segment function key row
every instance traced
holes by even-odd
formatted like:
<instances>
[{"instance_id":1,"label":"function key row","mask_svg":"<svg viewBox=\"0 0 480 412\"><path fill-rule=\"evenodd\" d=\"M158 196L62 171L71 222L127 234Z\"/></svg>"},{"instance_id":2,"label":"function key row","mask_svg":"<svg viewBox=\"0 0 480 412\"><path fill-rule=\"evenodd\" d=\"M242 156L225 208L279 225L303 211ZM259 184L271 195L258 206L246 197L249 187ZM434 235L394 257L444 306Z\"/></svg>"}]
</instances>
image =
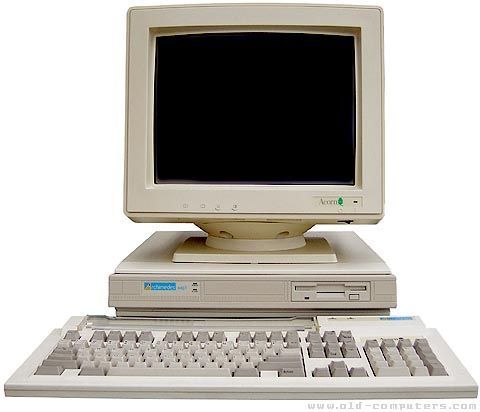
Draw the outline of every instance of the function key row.
<instances>
[{"instance_id":1,"label":"function key row","mask_svg":"<svg viewBox=\"0 0 480 412\"><path fill-rule=\"evenodd\" d=\"M281 331L273 331L269 332L263 331L239 331L235 339L236 342L285 342L293 345L300 341L300 337L297 331L291 330L285 333ZM120 330L114 330L107 332L103 330L95 330L90 340L104 342L152 342L156 339L151 331L142 331L138 335L136 331L126 331L122 334ZM227 341L227 334L223 331L216 331L212 332L204 331L192 332L194 331L185 331L181 332L173 331L168 331L164 334L163 341L170 342L182 341L185 342L210 342L208 341L222 342ZM325 331L321 336L319 332L313 331L309 331L305 340L309 343L356 343L350 331L340 331L338 335L333 331ZM80 339L80 335L78 331L74 330L69 330L63 339L74 341Z\"/></svg>"},{"instance_id":2,"label":"function key row","mask_svg":"<svg viewBox=\"0 0 480 412\"><path fill-rule=\"evenodd\" d=\"M235 342L271 342L269 343L283 342L287 343L289 347L297 347L300 340L299 335L297 331L288 331L284 333L281 331L274 331L270 332L260 331L253 332L247 331L242 331L237 334ZM167 331L162 340L166 342L173 343L178 341L185 342L195 342L206 343L211 341L221 343L227 341L227 334L223 331L216 331L212 332L204 331L199 331L195 333L192 331L179 332L175 331ZM151 331L142 331L138 335L136 331L127 331L123 333L117 330L107 332L103 330L96 330L89 341L94 342L152 342L156 339ZM65 335L64 340L76 341L80 339L80 335L78 331L74 330L69 330Z\"/></svg>"}]
</instances>

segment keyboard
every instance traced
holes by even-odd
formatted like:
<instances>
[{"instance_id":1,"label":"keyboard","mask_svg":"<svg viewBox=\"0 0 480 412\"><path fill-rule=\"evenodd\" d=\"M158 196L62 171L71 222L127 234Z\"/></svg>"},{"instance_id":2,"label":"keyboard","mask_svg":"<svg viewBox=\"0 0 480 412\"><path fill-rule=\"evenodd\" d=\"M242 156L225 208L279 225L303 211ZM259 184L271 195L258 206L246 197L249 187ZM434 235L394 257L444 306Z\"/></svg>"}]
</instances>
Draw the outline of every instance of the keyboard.
<instances>
[{"instance_id":1,"label":"keyboard","mask_svg":"<svg viewBox=\"0 0 480 412\"><path fill-rule=\"evenodd\" d=\"M278 319L138 319L87 316L71 318L62 329L55 329L5 384L6 396L119 397L165 398L171 397L216 398L302 398L309 399L356 398L422 398L477 397L478 386L436 330L426 328L418 317L383 317L369 316L347 317L314 317Z\"/></svg>"}]
</instances>

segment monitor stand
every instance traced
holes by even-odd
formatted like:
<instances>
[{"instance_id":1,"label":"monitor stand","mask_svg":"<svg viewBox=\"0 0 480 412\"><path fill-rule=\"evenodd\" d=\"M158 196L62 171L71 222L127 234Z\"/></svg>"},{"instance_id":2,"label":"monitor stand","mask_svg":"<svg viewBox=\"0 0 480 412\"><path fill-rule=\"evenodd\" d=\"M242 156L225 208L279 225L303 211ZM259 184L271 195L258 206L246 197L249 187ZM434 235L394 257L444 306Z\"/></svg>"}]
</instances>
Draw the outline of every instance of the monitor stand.
<instances>
[{"instance_id":1,"label":"monitor stand","mask_svg":"<svg viewBox=\"0 0 480 412\"><path fill-rule=\"evenodd\" d=\"M189 238L177 248L173 256L173 263L278 263L284 264L293 263L334 263L338 261L335 253L325 238L305 238L304 233L311 228L312 224L300 222L263 222L227 221L220 222L196 223L198 227L208 233L208 237L201 236Z\"/></svg>"}]
</instances>

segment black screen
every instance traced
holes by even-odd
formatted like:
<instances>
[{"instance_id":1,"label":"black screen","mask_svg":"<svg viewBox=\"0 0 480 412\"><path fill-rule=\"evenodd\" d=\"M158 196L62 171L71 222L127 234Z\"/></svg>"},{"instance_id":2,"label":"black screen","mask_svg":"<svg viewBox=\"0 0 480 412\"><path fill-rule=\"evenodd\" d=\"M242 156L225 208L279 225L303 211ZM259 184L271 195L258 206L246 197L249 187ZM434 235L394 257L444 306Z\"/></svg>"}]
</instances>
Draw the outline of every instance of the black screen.
<instances>
[{"instance_id":1,"label":"black screen","mask_svg":"<svg viewBox=\"0 0 480 412\"><path fill-rule=\"evenodd\" d=\"M155 183L330 184L353 185L355 181L355 46L353 36L296 33L242 32L161 36L156 39L154 111L154 135Z\"/></svg>"}]
</instances>

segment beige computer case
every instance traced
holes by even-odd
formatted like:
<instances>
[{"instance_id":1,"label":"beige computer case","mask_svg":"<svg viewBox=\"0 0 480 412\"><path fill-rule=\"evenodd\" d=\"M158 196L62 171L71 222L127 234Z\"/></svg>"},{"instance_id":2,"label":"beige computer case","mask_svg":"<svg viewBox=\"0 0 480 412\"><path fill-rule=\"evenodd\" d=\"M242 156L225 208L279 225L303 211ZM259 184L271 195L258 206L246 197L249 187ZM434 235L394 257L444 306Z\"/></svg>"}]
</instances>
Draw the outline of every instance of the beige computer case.
<instances>
[{"instance_id":1,"label":"beige computer case","mask_svg":"<svg viewBox=\"0 0 480 412\"><path fill-rule=\"evenodd\" d=\"M195 317L270 316L292 316L322 314L388 314L391 308L396 306L396 279L384 261L353 232L317 232L306 234L310 238L325 238L336 251L338 261L334 263L306 264L291 263L284 264L173 263L172 258L176 248L190 236L200 236L202 232L156 232L119 264L109 279L109 306L115 307L119 316L191 316Z\"/></svg>"}]
</instances>

